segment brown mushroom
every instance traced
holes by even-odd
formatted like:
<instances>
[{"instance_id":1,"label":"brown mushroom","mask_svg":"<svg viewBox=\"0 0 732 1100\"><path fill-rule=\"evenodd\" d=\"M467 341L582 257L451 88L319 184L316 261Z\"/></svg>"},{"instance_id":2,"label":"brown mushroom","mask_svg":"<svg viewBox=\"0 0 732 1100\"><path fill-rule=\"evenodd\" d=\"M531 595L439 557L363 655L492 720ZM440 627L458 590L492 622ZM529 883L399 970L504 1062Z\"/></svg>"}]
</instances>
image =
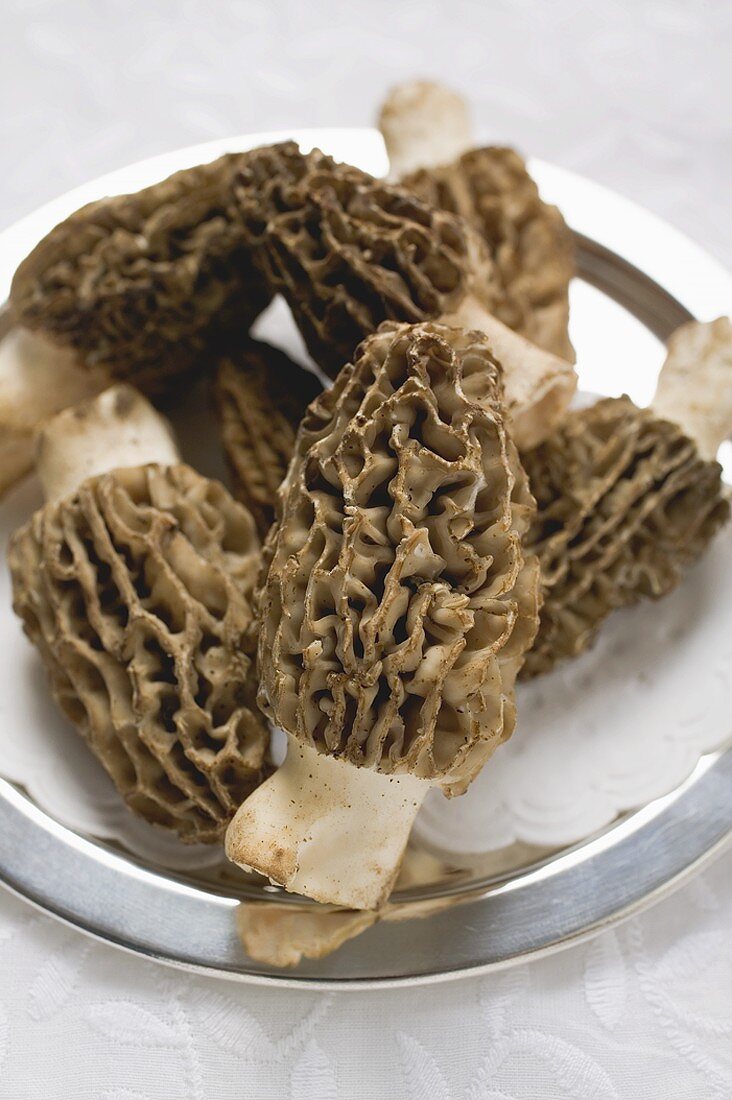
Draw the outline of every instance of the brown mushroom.
<instances>
[{"instance_id":1,"label":"brown mushroom","mask_svg":"<svg viewBox=\"0 0 732 1100\"><path fill-rule=\"evenodd\" d=\"M475 148L467 104L459 95L444 86L426 81L411 81L393 88L382 107L379 121L389 156L392 176L430 205L464 216L477 228L487 245L502 292L492 308L497 318L538 346L574 362L574 352L568 335L569 307L568 289L574 270L572 235L559 210L543 201L522 157L513 148L493 146Z\"/></svg>"},{"instance_id":2,"label":"brown mushroom","mask_svg":"<svg viewBox=\"0 0 732 1100\"><path fill-rule=\"evenodd\" d=\"M332 377L351 358L359 341L372 333L383 320L418 322L434 319L463 327L480 328L491 337L505 372L506 406L513 419L513 436L518 445L529 447L543 440L564 415L577 383L572 365L516 335L491 314L501 295L493 264L476 230L455 214L429 206L404 189L373 178L360 170L338 163L316 150L304 156L293 142L253 150L235 176L234 193L248 242L272 292L280 292L286 298L313 358Z\"/></svg>"},{"instance_id":3,"label":"brown mushroom","mask_svg":"<svg viewBox=\"0 0 732 1100\"><path fill-rule=\"evenodd\" d=\"M220 486L181 463L167 426L147 402L129 386L119 384L93 400L58 415L41 432L37 465L48 501L13 538L9 550L15 610L44 660L56 700L106 769L130 808L149 821L176 831L184 841L218 841L238 805L263 777L268 739L267 724L257 708L255 665L256 630L251 597L261 557L252 516Z\"/></svg>"},{"instance_id":4,"label":"brown mushroom","mask_svg":"<svg viewBox=\"0 0 732 1100\"><path fill-rule=\"evenodd\" d=\"M668 355L651 409L639 409L626 397L601 400L589 408L575 410L553 438L522 456L539 509L527 539L527 547L540 558L545 596L536 644L527 657L522 675L532 677L550 670L557 662L586 650L609 612L647 597L660 598L677 586L686 567L701 555L730 512L720 467L712 458L732 427L732 326L727 318L708 324L692 323L679 329L669 342Z\"/></svg>"},{"instance_id":5,"label":"brown mushroom","mask_svg":"<svg viewBox=\"0 0 732 1100\"><path fill-rule=\"evenodd\" d=\"M256 521L260 536L265 537L272 523L277 490L284 477L293 451L297 430L308 405L323 389L316 375L293 362L284 352L263 342L247 340L243 345L220 360L214 381L214 393L223 445L232 475L235 496L246 505Z\"/></svg>"},{"instance_id":6,"label":"brown mushroom","mask_svg":"<svg viewBox=\"0 0 732 1100\"><path fill-rule=\"evenodd\" d=\"M354 361L308 410L281 493L280 518L268 541L268 570L260 600L260 704L289 737L285 765L242 805L227 833L227 855L240 865L259 870L288 889L351 908L373 908L386 897L395 878L414 817L429 787L437 785L448 794L461 793L514 726L513 683L536 630L539 582L536 559L524 557L521 543L535 508L516 451L504 428L501 373L484 334L428 323L413 325L386 323L360 346Z\"/></svg>"},{"instance_id":7,"label":"brown mushroom","mask_svg":"<svg viewBox=\"0 0 732 1100\"><path fill-rule=\"evenodd\" d=\"M261 280L252 267L237 218L232 218L228 207L232 175L248 154L230 154L208 164L184 170L135 194L103 198L84 207L55 227L19 266L11 287L11 305L19 323L75 350L84 365L103 369L155 395L168 388L175 378L205 362L212 343L224 332L244 334L270 298Z\"/></svg>"}]
</instances>

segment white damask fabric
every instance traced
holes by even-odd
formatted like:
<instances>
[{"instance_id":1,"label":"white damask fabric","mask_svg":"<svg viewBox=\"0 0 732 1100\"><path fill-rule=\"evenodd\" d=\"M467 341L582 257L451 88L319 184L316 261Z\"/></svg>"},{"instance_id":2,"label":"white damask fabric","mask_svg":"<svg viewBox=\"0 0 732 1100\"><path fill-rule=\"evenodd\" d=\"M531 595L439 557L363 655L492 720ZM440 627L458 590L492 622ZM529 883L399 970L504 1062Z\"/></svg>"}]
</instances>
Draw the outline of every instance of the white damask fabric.
<instances>
[{"instance_id":1,"label":"white damask fabric","mask_svg":"<svg viewBox=\"0 0 732 1100\"><path fill-rule=\"evenodd\" d=\"M132 5L115 0L5 0L0 41L0 120L0 223L10 222L78 183L146 156L196 142L251 130L320 125L368 125L385 88L408 75L426 75L450 81L471 97L481 133L615 187L680 227L728 264L732 263L732 223L729 212L732 7L728 0L606 0L600 5L574 0L372 0L186 0ZM650 911L584 945L494 975L415 989L345 995L266 989L183 975L94 943L0 892L0 1100L551 1100L732 1100L732 853Z\"/></svg>"},{"instance_id":2,"label":"white damask fabric","mask_svg":"<svg viewBox=\"0 0 732 1100\"><path fill-rule=\"evenodd\" d=\"M182 975L93 942L35 912L9 895L0 894L0 1097L9 1100L245 1100L658 1100L730 1100L732 1093L732 854L726 855L702 875L646 913L586 943L550 957L487 976L410 989L335 994L263 988Z\"/></svg>"}]
</instances>

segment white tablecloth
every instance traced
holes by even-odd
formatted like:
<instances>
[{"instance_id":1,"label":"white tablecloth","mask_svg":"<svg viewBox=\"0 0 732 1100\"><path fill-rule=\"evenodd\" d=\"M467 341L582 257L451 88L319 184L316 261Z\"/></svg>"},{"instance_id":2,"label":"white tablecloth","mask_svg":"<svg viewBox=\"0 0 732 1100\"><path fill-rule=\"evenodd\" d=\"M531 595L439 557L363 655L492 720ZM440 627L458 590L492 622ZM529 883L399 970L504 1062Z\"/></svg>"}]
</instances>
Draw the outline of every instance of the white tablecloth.
<instances>
[{"instance_id":1,"label":"white tablecloth","mask_svg":"<svg viewBox=\"0 0 732 1100\"><path fill-rule=\"evenodd\" d=\"M9 1100L181 1100L515 1100L730 1100L732 1091L732 854L646 914L569 951L489 976L412 989L333 994L269 989L183 975L97 944L36 913L18 900L0 894L0 1096Z\"/></svg>"},{"instance_id":2,"label":"white tablecloth","mask_svg":"<svg viewBox=\"0 0 732 1100\"><path fill-rule=\"evenodd\" d=\"M1 221L7 223L77 183L152 153L231 133L280 127L367 124L386 86L413 73L445 78L471 94L482 133L601 180L662 214L731 264L732 222L729 217L732 9L727 1L648 0L591 5L581 0L449 0L374 0L358 5L339 0L148 3L134 6L119 0L5 0L0 48ZM0 1098L131 1100L177 1098L488 1100L732 1097L732 854L654 909L584 946L489 977L412 990L333 995L267 990L181 975L92 943L0 892Z\"/></svg>"}]
</instances>

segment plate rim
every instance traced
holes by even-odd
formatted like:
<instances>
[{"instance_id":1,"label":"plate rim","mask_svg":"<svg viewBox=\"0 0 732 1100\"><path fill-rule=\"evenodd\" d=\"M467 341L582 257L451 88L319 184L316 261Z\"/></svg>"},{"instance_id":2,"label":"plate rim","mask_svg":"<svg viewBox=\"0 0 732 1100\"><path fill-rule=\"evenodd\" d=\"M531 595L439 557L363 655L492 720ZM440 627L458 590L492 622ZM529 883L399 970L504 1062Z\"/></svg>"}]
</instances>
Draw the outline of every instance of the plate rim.
<instances>
[{"instance_id":1,"label":"plate rim","mask_svg":"<svg viewBox=\"0 0 732 1100\"><path fill-rule=\"evenodd\" d=\"M199 954L198 960L156 949L141 936L129 943L122 928L106 925L77 888L64 892L63 863L79 872L78 859L90 869L105 867L122 880L144 882L147 892L163 889L163 894L193 891L222 908L232 908L237 900L185 885L161 873L146 870L56 822L8 781L0 779L0 882L38 908L105 943L183 969L234 980L295 988L368 989L428 983L481 973L560 950L629 917L677 887L697 869L729 846L732 839L732 809L720 798L709 816L709 791L732 781L732 752L732 748L704 756L691 776L677 790L630 815L630 835L641 852L661 836L668 848L668 829L683 830L674 868L666 868L662 880L649 880L642 894L627 892L608 914L600 906L581 929L568 924L560 936L552 938L545 923L543 941L533 940L482 963L450 966L445 959L434 969L420 973L335 978L330 972L347 958L352 941L320 964L306 963L295 969L252 966L240 945L236 969ZM712 316L728 310L732 299L732 278L715 259L659 218L599 184L542 161L528 161L545 197L573 210L568 219L578 236L594 244L601 265L603 252L620 259L669 297L688 316ZM292 137L304 146L323 144L345 158L343 147L361 150L354 160L368 156L386 162L380 135L371 128L298 128L234 136L185 147L146 159L83 184L44 205L0 233L0 302L6 295L14 267L45 232L80 205L99 196L139 188L188 164L200 163L225 152ZM546 882L562 876L549 868L526 872L472 900L438 915L404 923L411 927L432 925L460 929L465 906L483 906L483 927L489 929L497 900L530 885L533 875ZM623 822L581 845L573 867L587 866L618 849ZM30 832L38 842L29 859L12 852L11 836L20 841ZM713 834L685 829L706 811L706 826L714 825ZM371 929L358 938L385 939ZM118 919L132 919L123 902ZM325 971L322 977L308 972L318 965ZM637 818L646 814L649 819L639 825ZM490 930L494 941L501 928Z\"/></svg>"},{"instance_id":2,"label":"plate rim","mask_svg":"<svg viewBox=\"0 0 732 1100\"><path fill-rule=\"evenodd\" d=\"M570 876L579 872L591 883L603 877L608 857L614 857L613 876L626 893L608 909L598 908L599 894L592 894L596 906L582 925L565 925L559 935L544 938L487 960L411 973L339 977L313 974L314 963L307 961L292 969L257 963L246 971L232 958L228 963L172 954L158 939L132 936L113 921L105 931L98 915L109 894L89 898L73 877L75 869L85 863L125 880L143 894L125 902L124 912L139 922L139 902L146 894L164 892L164 906L177 897L180 920L167 931L180 932L192 919L186 903L194 899L193 918L201 905L233 913L238 901L222 893L213 893L141 867L52 821L8 781L0 779L0 836L5 841L32 838L34 828L44 832L31 861L3 858L0 867L0 884L41 911L93 939L136 956L191 973L251 984L329 991L371 990L433 984L497 971L516 964L552 955L589 939L634 916L674 892L701 869L732 848L732 806L728 794L732 778L732 747L705 755L689 778L676 790L630 815L628 819L558 857L571 865L565 870L550 862L442 913L393 925L375 925L320 962L338 971L338 957L349 945L360 944L378 928L390 935L410 929L409 938L423 925L438 921L450 931L451 917L481 905L486 911L502 900L504 911L496 928L489 911L482 930L472 920L461 929L474 936L483 930L495 946L503 931L512 930L532 890L542 912L550 914L562 906L561 922L584 895L574 892ZM60 852L61 859L54 864L55 878L67 886L51 899L43 894L47 861ZM628 895L628 872L639 852L643 852L643 881ZM702 839L684 828L706 811L706 830ZM669 834L682 842L672 846L676 866L670 875L658 863L669 859ZM426 940L442 944L444 928ZM236 951L245 957L241 944Z\"/></svg>"}]
</instances>

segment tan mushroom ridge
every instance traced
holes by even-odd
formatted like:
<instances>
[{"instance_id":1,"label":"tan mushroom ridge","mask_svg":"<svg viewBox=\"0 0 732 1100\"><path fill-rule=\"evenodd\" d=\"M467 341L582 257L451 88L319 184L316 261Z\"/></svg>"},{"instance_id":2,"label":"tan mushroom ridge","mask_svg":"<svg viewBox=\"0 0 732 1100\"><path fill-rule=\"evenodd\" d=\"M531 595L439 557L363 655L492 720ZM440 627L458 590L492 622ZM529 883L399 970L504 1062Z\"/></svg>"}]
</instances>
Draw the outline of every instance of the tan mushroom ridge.
<instances>
[{"instance_id":1,"label":"tan mushroom ridge","mask_svg":"<svg viewBox=\"0 0 732 1100\"><path fill-rule=\"evenodd\" d=\"M150 822L176 831L184 841L218 841L236 808L265 774L268 728L256 705L254 658L257 638L251 599L261 556L252 517L223 487L182 464L166 425L139 393L122 384L50 421L40 436L38 466L48 501L11 540L9 554L15 610L44 660L56 700L104 766L130 808Z\"/></svg>"},{"instance_id":2,"label":"tan mushroom ridge","mask_svg":"<svg viewBox=\"0 0 732 1100\"><path fill-rule=\"evenodd\" d=\"M316 149L304 156L295 143L289 142L252 151L235 176L234 195L247 241L271 291L285 296L314 361L333 377L351 359L357 345L386 319L414 323L435 319L456 326L480 329L492 337L505 373L505 403L513 422L512 435L519 446L530 447L547 437L563 417L576 386L576 374L569 362L532 344L500 322L493 314L501 292L496 270L477 231L457 214L430 206L401 187L378 180L351 166L339 164Z\"/></svg>"},{"instance_id":3,"label":"tan mushroom ridge","mask_svg":"<svg viewBox=\"0 0 732 1100\"><path fill-rule=\"evenodd\" d=\"M392 176L428 204L466 217L479 231L494 262L501 293L494 307L496 318L537 345L572 362L575 354L568 335L569 307L568 289L574 270L572 235L559 210L543 201L522 157L513 148L492 146L476 148L468 109L464 99L446 87L427 81L411 81L394 87L381 109L379 124L387 146Z\"/></svg>"},{"instance_id":4,"label":"tan mushroom ridge","mask_svg":"<svg viewBox=\"0 0 732 1100\"><path fill-rule=\"evenodd\" d=\"M560 660L580 654L592 643L602 622L614 609L666 595L679 583L685 569L703 553L715 533L729 518L730 508L719 464L713 459L720 444L732 430L732 324L723 318L709 324L694 323L681 327L672 338L651 409L640 409L626 397L602 400L589 408L573 411L555 437L522 456L539 509L527 537L527 546L540 557L545 596L539 635L522 671L526 678L547 672Z\"/></svg>"},{"instance_id":5,"label":"tan mushroom ridge","mask_svg":"<svg viewBox=\"0 0 732 1100\"><path fill-rule=\"evenodd\" d=\"M277 491L284 477L293 451L297 430L308 405L323 389L316 375L293 362L284 352L263 342L248 340L220 360L213 385L222 442L231 472L235 497L245 504L255 519L260 535L264 537L272 524Z\"/></svg>"},{"instance_id":6,"label":"tan mushroom ridge","mask_svg":"<svg viewBox=\"0 0 732 1100\"><path fill-rule=\"evenodd\" d=\"M538 624L538 570L536 560L522 554L522 540L535 509L521 465L504 428L501 373L484 334L428 325L386 325L363 343L334 386L310 407L281 494L281 518L268 539L269 568L260 599L260 703L290 737L286 764L242 805L227 833L227 855L240 865L261 871L290 890L353 908L372 908L385 898L393 883L414 816L428 789L436 784L449 794L461 792L514 727L514 681Z\"/></svg>"},{"instance_id":7,"label":"tan mushroom ridge","mask_svg":"<svg viewBox=\"0 0 732 1100\"><path fill-rule=\"evenodd\" d=\"M148 393L160 393L184 372L205 364L210 345L227 332L245 334L270 297L251 264L238 219L230 214L229 201L232 175L247 154L229 154L211 163L186 169L134 194L104 198L83 207L53 229L19 266L12 283L11 303L17 322L77 351L80 363L133 382Z\"/></svg>"}]
</instances>

